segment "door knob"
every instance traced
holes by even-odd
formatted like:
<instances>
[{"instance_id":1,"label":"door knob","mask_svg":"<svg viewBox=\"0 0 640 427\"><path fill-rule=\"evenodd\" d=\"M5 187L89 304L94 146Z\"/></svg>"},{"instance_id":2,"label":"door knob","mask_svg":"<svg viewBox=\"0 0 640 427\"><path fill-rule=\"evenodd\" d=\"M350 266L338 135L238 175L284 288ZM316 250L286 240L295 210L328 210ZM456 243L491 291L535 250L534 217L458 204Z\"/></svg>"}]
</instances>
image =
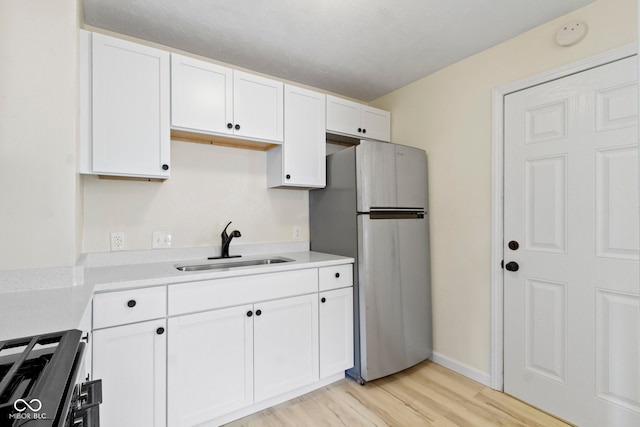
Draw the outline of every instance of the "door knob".
<instances>
[{"instance_id":1,"label":"door knob","mask_svg":"<svg viewBox=\"0 0 640 427\"><path fill-rule=\"evenodd\" d=\"M515 262L511 261L513 262L509 262L505 265L505 269L509 271L515 272L519 270L519 266L517 262Z\"/></svg>"}]
</instances>

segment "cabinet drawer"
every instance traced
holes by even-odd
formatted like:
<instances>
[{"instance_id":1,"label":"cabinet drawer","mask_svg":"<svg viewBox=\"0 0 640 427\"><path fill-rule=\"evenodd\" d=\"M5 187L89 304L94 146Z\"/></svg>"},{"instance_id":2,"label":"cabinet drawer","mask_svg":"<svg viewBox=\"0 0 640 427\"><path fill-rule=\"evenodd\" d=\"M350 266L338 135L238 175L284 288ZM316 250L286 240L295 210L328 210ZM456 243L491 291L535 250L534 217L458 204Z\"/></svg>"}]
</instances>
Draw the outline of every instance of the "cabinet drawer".
<instances>
[{"instance_id":1,"label":"cabinet drawer","mask_svg":"<svg viewBox=\"0 0 640 427\"><path fill-rule=\"evenodd\" d=\"M343 265L319 268L319 290L320 292L328 290L352 286L353 284L353 269L352 264L347 264Z\"/></svg>"},{"instance_id":2,"label":"cabinet drawer","mask_svg":"<svg viewBox=\"0 0 640 427\"><path fill-rule=\"evenodd\" d=\"M112 326L154 319L166 316L166 286L159 286L150 288L104 293L98 294L94 296L93 305L93 329L97 329Z\"/></svg>"},{"instance_id":3,"label":"cabinet drawer","mask_svg":"<svg viewBox=\"0 0 640 427\"><path fill-rule=\"evenodd\" d=\"M170 285L168 292L168 304L170 316L187 313L221 308L311 293L318 291L318 278L317 269L306 269L292 271L202 281Z\"/></svg>"}]
</instances>

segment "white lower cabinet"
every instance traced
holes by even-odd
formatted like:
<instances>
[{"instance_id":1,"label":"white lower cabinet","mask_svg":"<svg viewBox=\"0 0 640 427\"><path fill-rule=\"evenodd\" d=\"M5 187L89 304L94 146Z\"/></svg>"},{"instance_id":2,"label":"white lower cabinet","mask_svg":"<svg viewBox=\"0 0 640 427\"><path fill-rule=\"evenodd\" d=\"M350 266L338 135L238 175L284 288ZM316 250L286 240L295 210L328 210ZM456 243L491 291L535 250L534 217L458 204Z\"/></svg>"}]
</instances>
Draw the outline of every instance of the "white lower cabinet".
<instances>
[{"instance_id":1,"label":"white lower cabinet","mask_svg":"<svg viewBox=\"0 0 640 427\"><path fill-rule=\"evenodd\" d=\"M100 407L101 424L108 426L119 426L154 427L166 425L166 319L161 319L97 330L93 331L93 377L102 379L103 402Z\"/></svg>"},{"instance_id":2,"label":"white lower cabinet","mask_svg":"<svg viewBox=\"0 0 640 427\"><path fill-rule=\"evenodd\" d=\"M168 364L168 414L169 426L192 426L253 404L253 305L244 305L236 307L174 317L169 319Z\"/></svg>"},{"instance_id":3,"label":"white lower cabinet","mask_svg":"<svg viewBox=\"0 0 640 427\"><path fill-rule=\"evenodd\" d=\"M318 380L319 359L318 350L318 301L317 294L313 294L255 304L254 333L254 393L256 403L263 400L306 385Z\"/></svg>"},{"instance_id":4,"label":"white lower cabinet","mask_svg":"<svg viewBox=\"0 0 640 427\"><path fill-rule=\"evenodd\" d=\"M169 319L168 372L168 414L169 426L191 426L211 420L269 398L318 381L318 306L317 293L249 305L179 316Z\"/></svg>"},{"instance_id":5,"label":"white lower cabinet","mask_svg":"<svg viewBox=\"0 0 640 427\"><path fill-rule=\"evenodd\" d=\"M319 308L319 324L320 378L324 378L341 371L345 371L353 367L354 349L353 330L353 286L335 290L323 292L319 294L320 303Z\"/></svg>"},{"instance_id":6,"label":"white lower cabinet","mask_svg":"<svg viewBox=\"0 0 640 427\"><path fill-rule=\"evenodd\" d=\"M93 377L103 380L103 402L100 415L104 426L175 427L219 425L300 395L340 379L353 364L352 263L334 266L214 279L95 294L93 304Z\"/></svg>"}]
</instances>

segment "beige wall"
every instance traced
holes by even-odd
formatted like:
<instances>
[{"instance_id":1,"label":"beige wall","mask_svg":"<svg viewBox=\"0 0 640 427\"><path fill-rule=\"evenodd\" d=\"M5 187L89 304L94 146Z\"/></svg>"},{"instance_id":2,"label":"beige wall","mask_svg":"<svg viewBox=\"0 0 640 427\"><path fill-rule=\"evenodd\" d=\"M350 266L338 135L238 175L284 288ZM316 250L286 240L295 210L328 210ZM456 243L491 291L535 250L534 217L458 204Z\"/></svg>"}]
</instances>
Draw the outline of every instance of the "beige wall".
<instances>
[{"instance_id":1,"label":"beige wall","mask_svg":"<svg viewBox=\"0 0 640 427\"><path fill-rule=\"evenodd\" d=\"M421 147L427 151L429 162L433 297L434 303L434 346L437 354L489 374L490 358L490 273L492 89L634 41L637 37L636 0L599 0L590 5L446 68L377 100L372 104L392 111L392 138L394 142ZM554 44L555 33L560 26L573 19L584 21L588 26L588 34L582 42L572 47L560 47Z\"/></svg>"},{"instance_id":2,"label":"beige wall","mask_svg":"<svg viewBox=\"0 0 640 427\"><path fill-rule=\"evenodd\" d=\"M77 4L75 0L56 1L44 0L2 0L0 4L0 270L25 268L69 266L74 264L79 252L76 242L79 199L76 176L77 96Z\"/></svg>"}]
</instances>

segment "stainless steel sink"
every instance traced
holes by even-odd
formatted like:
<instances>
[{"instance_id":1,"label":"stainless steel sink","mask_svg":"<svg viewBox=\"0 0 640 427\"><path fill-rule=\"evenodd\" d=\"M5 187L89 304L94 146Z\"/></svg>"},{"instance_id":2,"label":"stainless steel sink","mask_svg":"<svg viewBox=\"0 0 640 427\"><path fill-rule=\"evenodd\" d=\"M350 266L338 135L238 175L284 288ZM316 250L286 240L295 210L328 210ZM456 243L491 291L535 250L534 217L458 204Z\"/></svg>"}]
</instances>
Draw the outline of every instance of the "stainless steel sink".
<instances>
[{"instance_id":1,"label":"stainless steel sink","mask_svg":"<svg viewBox=\"0 0 640 427\"><path fill-rule=\"evenodd\" d=\"M243 260L225 261L227 260L219 260L212 262L200 264L179 264L175 265L175 268L181 271L196 271L211 270L235 268L239 267L260 266L284 263L294 261L293 259L281 257L270 257L270 258Z\"/></svg>"}]
</instances>

